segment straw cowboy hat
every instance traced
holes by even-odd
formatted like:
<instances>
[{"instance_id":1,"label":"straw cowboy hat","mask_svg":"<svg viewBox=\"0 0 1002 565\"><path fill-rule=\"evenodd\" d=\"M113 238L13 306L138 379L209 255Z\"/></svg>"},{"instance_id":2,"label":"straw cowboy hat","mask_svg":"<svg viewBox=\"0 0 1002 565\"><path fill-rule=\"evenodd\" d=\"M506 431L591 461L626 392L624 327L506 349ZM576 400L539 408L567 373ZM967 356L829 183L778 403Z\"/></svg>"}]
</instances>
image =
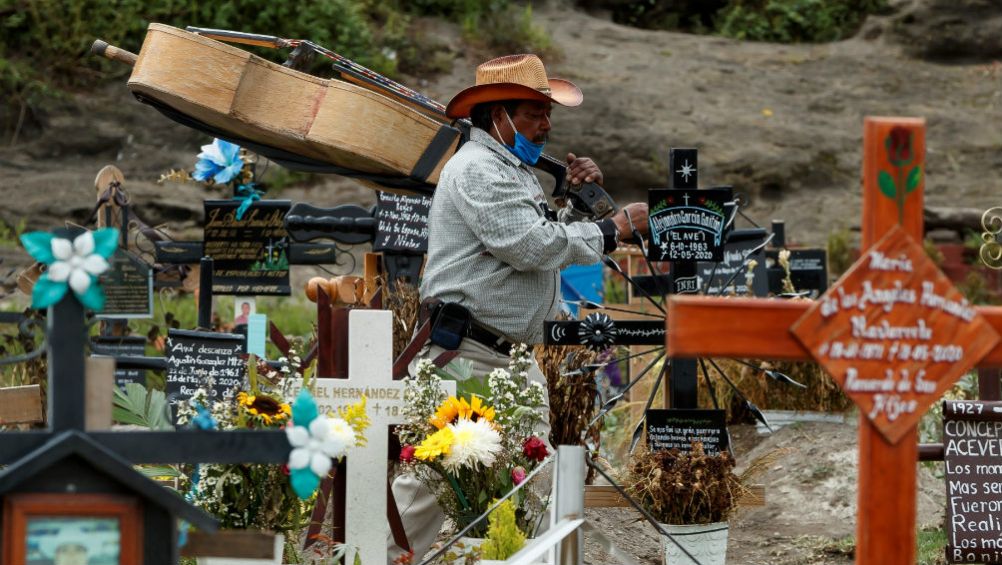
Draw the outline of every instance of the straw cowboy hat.
<instances>
[{"instance_id":1,"label":"straw cowboy hat","mask_svg":"<svg viewBox=\"0 0 1002 565\"><path fill-rule=\"evenodd\" d=\"M536 55L530 54L504 56L490 60L478 66L476 70L476 85L460 91L449 103L446 110L447 117L455 119L469 117L472 107L480 103L507 100L530 100L547 101L569 107L574 107L582 104L583 96L579 88L569 81L547 77L542 61Z\"/></svg>"}]
</instances>

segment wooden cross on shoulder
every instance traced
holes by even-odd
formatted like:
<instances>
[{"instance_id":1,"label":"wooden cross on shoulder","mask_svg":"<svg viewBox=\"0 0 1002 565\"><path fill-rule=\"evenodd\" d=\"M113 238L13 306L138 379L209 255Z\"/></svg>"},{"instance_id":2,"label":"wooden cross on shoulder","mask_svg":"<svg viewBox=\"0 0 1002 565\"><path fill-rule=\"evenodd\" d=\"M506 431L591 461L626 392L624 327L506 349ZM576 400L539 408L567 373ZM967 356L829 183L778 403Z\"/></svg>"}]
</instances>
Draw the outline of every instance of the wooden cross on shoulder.
<instances>
[{"instance_id":1,"label":"wooden cross on shoulder","mask_svg":"<svg viewBox=\"0 0 1002 565\"><path fill-rule=\"evenodd\" d=\"M738 298L717 299L689 296L672 296L667 317L667 349L670 356L748 357L793 360L817 360L860 408L858 501L856 562L863 565L912 565L915 561L917 423L926 409L971 367L1002 367L1002 347L997 346L1002 328L1002 307L972 307L926 255L922 246L925 131L924 119L866 118L864 131L862 257L819 301L783 301Z\"/></svg>"}]
</instances>

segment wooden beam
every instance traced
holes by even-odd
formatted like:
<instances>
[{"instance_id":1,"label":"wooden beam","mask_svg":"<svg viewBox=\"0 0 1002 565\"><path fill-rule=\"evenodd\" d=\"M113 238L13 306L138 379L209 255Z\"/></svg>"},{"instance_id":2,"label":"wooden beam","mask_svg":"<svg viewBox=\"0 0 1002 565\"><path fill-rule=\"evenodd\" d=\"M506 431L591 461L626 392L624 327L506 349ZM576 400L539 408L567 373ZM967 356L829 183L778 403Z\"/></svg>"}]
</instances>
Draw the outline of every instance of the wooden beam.
<instances>
[{"instance_id":1,"label":"wooden beam","mask_svg":"<svg viewBox=\"0 0 1002 565\"><path fill-rule=\"evenodd\" d=\"M670 297L666 322L667 340L667 352L670 357L749 357L790 360L810 359L810 354L788 330L814 303L806 300L785 300L746 298L733 298L725 299L696 296L677 295Z\"/></svg>"},{"instance_id":2,"label":"wooden beam","mask_svg":"<svg viewBox=\"0 0 1002 565\"><path fill-rule=\"evenodd\" d=\"M31 423L41 423L44 419L41 400L42 394L40 385L26 385L16 387L0 388L0 425Z\"/></svg>"},{"instance_id":3,"label":"wooden beam","mask_svg":"<svg viewBox=\"0 0 1002 565\"><path fill-rule=\"evenodd\" d=\"M734 298L724 299L695 296L678 295L670 297L666 322L668 356L676 357L751 357L784 360L802 360L811 358L810 354L788 330L814 303L806 300L784 300L753 298ZM998 333L1002 334L1002 306L980 306L975 308ZM996 348L978 363L978 367L1002 368L1002 348Z\"/></svg>"},{"instance_id":4,"label":"wooden beam","mask_svg":"<svg viewBox=\"0 0 1002 565\"><path fill-rule=\"evenodd\" d=\"M275 554L275 534L270 532L239 530L222 530L211 533L196 531L189 532L187 543L181 548L180 555L186 557L218 557L248 559L273 559Z\"/></svg>"},{"instance_id":5,"label":"wooden beam","mask_svg":"<svg viewBox=\"0 0 1002 565\"><path fill-rule=\"evenodd\" d=\"M110 430L112 425L113 391L115 387L115 360L110 357L88 357L85 361L86 393L85 402L85 429L89 431Z\"/></svg>"}]
</instances>

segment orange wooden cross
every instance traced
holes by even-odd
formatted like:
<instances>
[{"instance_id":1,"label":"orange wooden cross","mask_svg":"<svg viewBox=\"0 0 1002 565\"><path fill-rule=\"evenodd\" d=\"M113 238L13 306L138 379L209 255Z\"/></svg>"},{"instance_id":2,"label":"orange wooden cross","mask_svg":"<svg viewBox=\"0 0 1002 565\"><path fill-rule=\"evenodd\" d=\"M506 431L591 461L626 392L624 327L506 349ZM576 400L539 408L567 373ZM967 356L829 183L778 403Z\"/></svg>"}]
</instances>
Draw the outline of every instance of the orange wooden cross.
<instances>
[{"instance_id":1,"label":"orange wooden cross","mask_svg":"<svg viewBox=\"0 0 1002 565\"><path fill-rule=\"evenodd\" d=\"M860 408L857 532L857 564L910 565L915 564L917 421L931 404L966 371L973 367L1002 367L1002 347L997 346L1002 328L1002 307L971 307L922 251L925 132L924 119L866 118L864 128L862 257L819 301L785 301L739 298L721 299L681 295L670 298L667 320L667 353L673 357L746 357L793 360L817 359Z\"/></svg>"}]
</instances>

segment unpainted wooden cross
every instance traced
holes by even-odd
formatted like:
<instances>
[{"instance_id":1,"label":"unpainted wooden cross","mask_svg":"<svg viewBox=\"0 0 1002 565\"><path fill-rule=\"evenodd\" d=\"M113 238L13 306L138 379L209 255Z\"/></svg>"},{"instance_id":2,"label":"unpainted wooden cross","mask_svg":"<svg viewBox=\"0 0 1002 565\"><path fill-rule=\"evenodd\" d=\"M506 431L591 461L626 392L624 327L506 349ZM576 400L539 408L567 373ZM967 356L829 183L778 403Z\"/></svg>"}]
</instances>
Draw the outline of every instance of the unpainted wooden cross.
<instances>
[{"instance_id":1,"label":"unpainted wooden cross","mask_svg":"<svg viewBox=\"0 0 1002 565\"><path fill-rule=\"evenodd\" d=\"M913 565L915 561L917 422L926 408L971 367L1002 367L1002 348L997 345L1002 326L1002 307L964 307L962 296L922 252L924 173L924 120L904 118L866 118L864 131L862 257L819 301L785 301L742 298L715 299L691 296L675 296L670 299L667 321L667 349L670 356L748 357L789 360L818 360L860 408L856 563L863 565ZM890 303L872 303L892 296L867 293L865 287L894 289L900 281L900 290ZM896 338L876 339L886 320ZM862 307L845 296L867 297L870 306Z\"/></svg>"}]
</instances>

